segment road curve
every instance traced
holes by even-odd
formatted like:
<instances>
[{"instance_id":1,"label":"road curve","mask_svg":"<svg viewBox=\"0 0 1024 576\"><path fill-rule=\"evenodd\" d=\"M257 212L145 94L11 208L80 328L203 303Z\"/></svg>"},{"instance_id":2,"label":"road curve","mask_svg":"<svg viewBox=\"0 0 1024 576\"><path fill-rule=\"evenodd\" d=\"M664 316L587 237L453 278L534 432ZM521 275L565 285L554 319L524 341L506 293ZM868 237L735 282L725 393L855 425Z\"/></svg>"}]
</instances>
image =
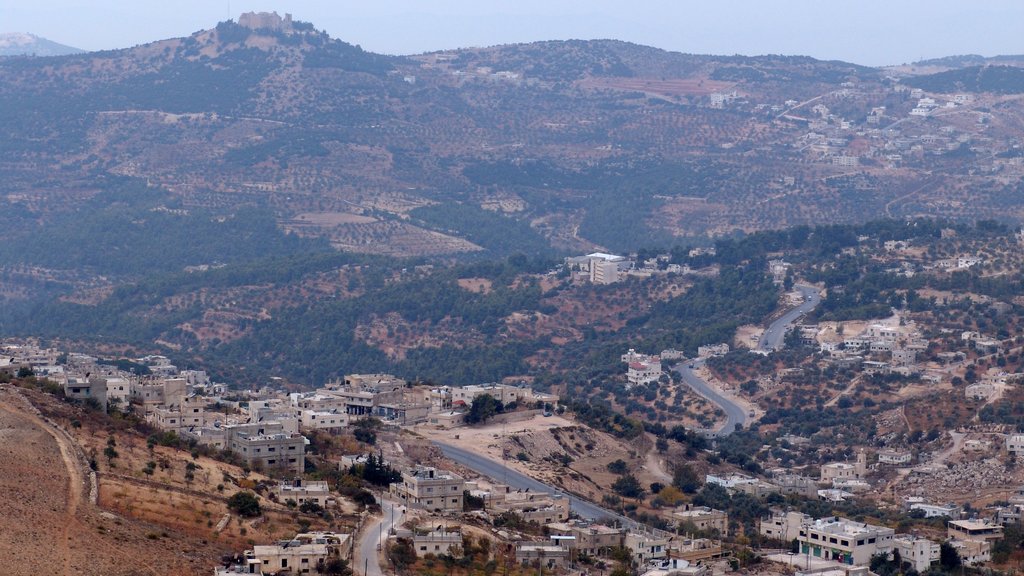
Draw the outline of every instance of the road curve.
<instances>
[{"instance_id":1,"label":"road curve","mask_svg":"<svg viewBox=\"0 0 1024 576\"><path fill-rule=\"evenodd\" d=\"M564 493L561 489L544 483L523 474L514 469L493 460L485 456L452 445L437 441L432 442L441 449L446 457L493 480L517 489L528 489L541 492L558 493ZM572 511L584 518L597 519L612 518L631 526L636 525L634 521L575 496L569 496Z\"/></svg>"},{"instance_id":2,"label":"road curve","mask_svg":"<svg viewBox=\"0 0 1024 576\"><path fill-rule=\"evenodd\" d=\"M770 324L761 336L757 349L764 352L779 351L783 346L783 340L791 324L815 308L820 302L821 298L818 288L805 285L798 285L794 287L802 294L804 301L799 305L789 310Z\"/></svg>"},{"instance_id":3,"label":"road curve","mask_svg":"<svg viewBox=\"0 0 1024 576\"><path fill-rule=\"evenodd\" d=\"M726 422L716 431L715 436L728 435L735 431L738 425L742 426L746 423L747 413L744 408L721 394L711 387L692 370L703 365L705 359L698 359L692 362L678 364L672 368L681 375L683 381L700 395L722 408L727 417ZM757 350L763 352L776 351L782 349L784 337L790 325L820 304L820 295L818 289L812 286L799 285L794 288L802 293L804 300L801 304L789 310L770 324L760 338Z\"/></svg>"},{"instance_id":4,"label":"road curve","mask_svg":"<svg viewBox=\"0 0 1024 576\"><path fill-rule=\"evenodd\" d=\"M728 435L736 430L737 425L745 425L747 414L743 407L735 403L730 399L724 396L711 387L692 370L704 365L705 359L698 359L688 364L684 363L676 365L673 369L681 375L683 382L700 395L717 405L726 413L727 418L725 423L715 432L716 437Z\"/></svg>"}]
</instances>

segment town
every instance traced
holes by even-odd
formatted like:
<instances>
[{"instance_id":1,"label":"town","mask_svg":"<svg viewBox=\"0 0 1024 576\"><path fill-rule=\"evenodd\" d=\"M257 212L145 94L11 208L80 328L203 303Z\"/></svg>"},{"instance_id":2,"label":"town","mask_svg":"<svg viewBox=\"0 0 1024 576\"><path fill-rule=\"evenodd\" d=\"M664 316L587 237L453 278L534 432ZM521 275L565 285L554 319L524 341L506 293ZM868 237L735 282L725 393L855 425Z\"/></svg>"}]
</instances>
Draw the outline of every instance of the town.
<instances>
[{"instance_id":1,"label":"town","mask_svg":"<svg viewBox=\"0 0 1024 576\"><path fill-rule=\"evenodd\" d=\"M827 320L822 295L836 290L825 269L778 252L762 272L784 293L769 325L741 327L732 341L701 345L692 359L681 350L621 350L616 381L624 394L699 397L707 425L668 428L655 418L638 434L602 427L569 399L519 382L456 386L407 381L390 374L349 374L309 391L291 390L280 378L246 391L215 383L201 370L179 369L164 355L109 360L26 341L6 341L1 369L9 378L32 378L81 410L133 419L153 444L182 448L238 466L246 476L218 527L249 521L255 527L273 509L299 515L298 528L234 553L214 574L358 573L416 572L438 566L515 572L714 575L738 570L770 574L905 574L1005 563L1021 541L1024 477L1014 464L1024 449L1024 433L990 418L908 428L915 399L958 396L982 416L985 406L1017 392L1021 346L999 323L941 323L933 307L938 300L959 307L957 295L918 288L881 309L887 314L870 320ZM994 244L1015 247L1021 235L971 234L943 228L939 245L922 251L916 241L859 237L842 255L871 258L886 277L908 282L991 265ZM573 282L603 285L643 281L657 275L715 277L715 266L696 271L672 264L670 254L644 259L597 253L564 261ZM884 407L867 417L869 434L843 437L804 421L780 426L781 402L803 404L810 395L822 411ZM95 447L90 463L101 484L117 461L112 436L101 463ZM995 318L1011 314L1011 306L994 298L974 297ZM157 465L151 461L134 476L152 476ZM714 250L697 250L688 257L714 257Z\"/></svg>"}]
</instances>

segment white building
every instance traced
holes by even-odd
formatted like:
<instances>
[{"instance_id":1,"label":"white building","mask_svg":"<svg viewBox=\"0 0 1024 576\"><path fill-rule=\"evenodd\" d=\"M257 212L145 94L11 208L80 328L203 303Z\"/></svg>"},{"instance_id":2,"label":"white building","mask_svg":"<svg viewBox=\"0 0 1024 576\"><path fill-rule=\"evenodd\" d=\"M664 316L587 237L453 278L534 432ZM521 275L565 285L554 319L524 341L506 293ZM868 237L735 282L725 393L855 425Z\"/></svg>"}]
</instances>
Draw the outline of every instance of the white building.
<instances>
[{"instance_id":1,"label":"white building","mask_svg":"<svg viewBox=\"0 0 1024 576\"><path fill-rule=\"evenodd\" d=\"M638 564L642 565L652 560L665 558L667 554L669 541L666 536L645 532L631 531L625 534L623 546L629 551L633 558Z\"/></svg>"},{"instance_id":2,"label":"white building","mask_svg":"<svg viewBox=\"0 0 1024 576\"><path fill-rule=\"evenodd\" d=\"M338 430L347 427L349 423L349 417L347 414L334 411L302 410L299 415L299 425L301 430Z\"/></svg>"},{"instance_id":3,"label":"white building","mask_svg":"<svg viewBox=\"0 0 1024 576\"><path fill-rule=\"evenodd\" d=\"M879 464L899 466L909 464L912 460L912 453L907 450L882 450L878 452L878 460Z\"/></svg>"},{"instance_id":4,"label":"white building","mask_svg":"<svg viewBox=\"0 0 1024 576\"><path fill-rule=\"evenodd\" d=\"M903 561L908 562L919 572L923 572L940 559L940 545L928 539L907 534L901 534L894 537L893 542L894 550L899 552Z\"/></svg>"},{"instance_id":5,"label":"white building","mask_svg":"<svg viewBox=\"0 0 1024 576\"><path fill-rule=\"evenodd\" d=\"M247 559L256 561L252 563L265 573L271 574L276 573L313 574L318 573L318 565L334 558L347 559L351 553L352 543L350 535L324 532L299 534L291 540L271 545L257 545L245 553Z\"/></svg>"},{"instance_id":6,"label":"white building","mask_svg":"<svg viewBox=\"0 0 1024 576\"><path fill-rule=\"evenodd\" d=\"M463 478L450 472L435 469L431 467L418 466L410 470L403 472L401 482L390 484L389 489L390 493L409 507L421 508L429 510L454 511L461 512L463 508L463 493L465 489L465 482Z\"/></svg>"},{"instance_id":7,"label":"white building","mask_svg":"<svg viewBox=\"0 0 1024 576\"><path fill-rule=\"evenodd\" d=\"M1009 434L1006 438L1006 446L1007 452L1015 455L1019 455L1024 452L1024 434Z\"/></svg>"},{"instance_id":8,"label":"white building","mask_svg":"<svg viewBox=\"0 0 1024 576\"><path fill-rule=\"evenodd\" d=\"M830 517L808 522L801 526L797 538L800 544L800 553L850 565L864 566L869 564L872 557L881 553L888 554L893 548L894 531L890 528L862 523L839 517Z\"/></svg>"},{"instance_id":9,"label":"white building","mask_svg":"<svg viewBox=\"0 0 1024 576\"><path fill-rule=\"evenodd\" d=\"M291 482L281 483L277 486L275 492L280 503L286 503L290 500L300 506L307 502L311 502L323 508L334 502L334 500L330 493L328 482L324 481L305 481L301 479L297 479Z\"/></svg>"}]
</instances>

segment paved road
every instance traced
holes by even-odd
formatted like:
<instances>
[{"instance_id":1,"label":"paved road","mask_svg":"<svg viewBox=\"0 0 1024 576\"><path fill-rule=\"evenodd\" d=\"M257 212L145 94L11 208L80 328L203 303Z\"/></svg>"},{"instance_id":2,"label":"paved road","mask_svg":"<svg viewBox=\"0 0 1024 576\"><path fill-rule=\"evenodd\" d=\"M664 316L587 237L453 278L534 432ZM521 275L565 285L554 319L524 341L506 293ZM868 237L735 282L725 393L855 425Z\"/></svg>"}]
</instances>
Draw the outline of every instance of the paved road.
<instances>
[{"instance_id":1,"label":"paved road","mask_svg":"<svg viewBox=\"0 0 1024 576\"><path fill-rule=\"evenodd\" d=\"M699 394L722 408L728 419L716 432L715 436L723 436L733 433L737 426L746 424L747 414L745 409L712 388L692 370L703 365L705 359L698 359L692 362L677 364L672 370L680 373L683 381ZM804 302L789 310L771 324L761 336L758 346L758 350L766 352L782 349L784 337L791 324L818 305L820 297L817 287L799 285L795 287L804 296Z\"/></svg>"},{"instance_id":2,"label":"paved road","mask_svg":"<svg viewBox=\"0 0 1024 576\"><path fill-rule=\"evenodd\" d=\"M378 544L382 549L392 528L401 524L404 516L405 507L395 502L381 498L382 518L375 518L366 524L359 540L353 566L354 572L366 576L385 576L380 564L380 555L378 551Z\"/></svg>"},{"instance_id":3,"label":"paved road","mask_svg":"<svg viewBox=\"0 0 1024 576\"><path fill-rule=\"evenodd\" d=\"M454 461L496 481L518 489L528 489L540 492L561 493L562 490L529 477L513 469L482 455L447 444L438 441L434 441L445 456ZM591 519L614 518L630 525L635 525L634 521L589 502L570 495L571 509L582 517Z\"/></svg>"},{"instance_id":4,"label":"paved road","mask_svg":"<svg viewBox=\"0 0 1024 576\"><path fill-rule=\"evenodd\" d=\"M681 363L672 368L681 375L682 381L702 396L722 408L726 415L728 420L716 431L715 436L725 436L735 431L737 425L745 424L747 416L745 409L728 398L720 394L696 374L691 367L698 368L704 364L705 359L700 359L687 363Z\"/></svg>"},{"instance_id":5,"label":"paved road","mask_svg":"<svg viewBox=\"0 0 1024 576\"><path fill-rule=\"evenodd\" d=\"M769 325L769 326L761 336L758 346L758 350L767 352L780 350L783 346L783 340L790 325L816 307L820 302L819 290L812 286L798 285L794 287L804 296L804 302L788 311Z\"/></svg>"}]
</instances>

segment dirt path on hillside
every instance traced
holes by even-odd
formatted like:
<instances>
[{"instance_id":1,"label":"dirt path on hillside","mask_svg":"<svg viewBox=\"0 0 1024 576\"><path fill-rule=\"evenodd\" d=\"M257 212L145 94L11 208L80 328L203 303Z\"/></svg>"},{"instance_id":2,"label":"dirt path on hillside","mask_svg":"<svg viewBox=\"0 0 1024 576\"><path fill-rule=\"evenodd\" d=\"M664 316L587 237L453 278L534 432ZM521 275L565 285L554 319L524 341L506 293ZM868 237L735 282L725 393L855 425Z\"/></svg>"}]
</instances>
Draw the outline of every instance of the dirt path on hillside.
<instances>
[{"instance_id":1,"label":"dirt path on hillside","mask_svg":"<svg viewBox=\"0 0 1024 576\"><path fill-rule=\"evenodd\" d=\"M653 476L667 485L671 484L673 480L673 476L666 471L664 460L661 455L654 450L652 450L647 453L645 461L644 468Z\"/></svg>"},{"instance_id":2,"label":"dirt path on hillside","mask_svg":"<svg viewBox=\"0 0 1024 576\"><path fill-rule=\"evenodd\" d=\"M62 432L58 431L38 416L27 400L15 391L12 395L25 406L19 407L11 406L9 397L0 402L0 409L15 418L20 418L28 421L38 429L46 432L56 443L60 452L60 456L68 475L67 498L61 532L60 541L56 543L63 561L63 573L67 576L75 576L78 572L72 568L70 543L72 538L71 529L76 520L76 515L81 502L84 483L84 478L76 452Z\"/></svg>"}]
</instances>

